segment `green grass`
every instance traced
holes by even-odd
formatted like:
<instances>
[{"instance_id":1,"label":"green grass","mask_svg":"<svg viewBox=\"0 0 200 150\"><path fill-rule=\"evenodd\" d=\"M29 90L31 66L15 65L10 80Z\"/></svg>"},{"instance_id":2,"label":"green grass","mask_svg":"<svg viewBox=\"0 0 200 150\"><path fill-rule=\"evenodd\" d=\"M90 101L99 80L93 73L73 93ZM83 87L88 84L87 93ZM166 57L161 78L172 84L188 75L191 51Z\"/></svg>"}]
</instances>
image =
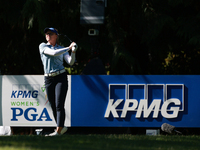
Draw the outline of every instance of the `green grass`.
<instances>
[{"instance_id":1,"label":"green grass","mask_svg":"<svg viewBox=\"0 0 200 150\"><path fill-rule=\"evenodd\" d=\"M12 136L0 136L0 150L66 150L121 150L160 150L196 150L200 149L200 136L166 136L162 135L158 136L134 135L123 134L117 135L97 135L91 134L93 135L67 135L56 137L33 136L24 136L20 135Z\"/></svg>"}]
</instances>

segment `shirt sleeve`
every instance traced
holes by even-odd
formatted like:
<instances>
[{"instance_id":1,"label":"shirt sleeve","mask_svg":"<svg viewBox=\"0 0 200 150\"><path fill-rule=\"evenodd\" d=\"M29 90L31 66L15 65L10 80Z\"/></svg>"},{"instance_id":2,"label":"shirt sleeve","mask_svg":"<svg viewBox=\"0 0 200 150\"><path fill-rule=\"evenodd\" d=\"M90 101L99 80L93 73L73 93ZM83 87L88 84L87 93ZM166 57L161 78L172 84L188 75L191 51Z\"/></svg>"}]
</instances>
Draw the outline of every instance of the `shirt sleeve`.
<instances>
[{"instance_id":1,"label":"shirt sleeve","mask_svg":"<svg viewBox=\"0 0 200 150\"><path fill-rule=\"evenodd\" d=\"M75 61L75 53L71 53L71 57L67 51L66 54L65 52L63 56L64 58L64 59L66 62L67 63L70 65L73 65Z\"/></svg>"},{"instance_id":2,"label":"shirt sleeve","mask_svg":"<svg viewBox=\"0 0 200 150\"><path fill-rule=\"evenodd\" d=\"M40 55L41 54L45 53L44 52L44 51L46 44L45 43L41 43L39 46Z\"/></svg>"},{"instance_id":3,"label":"shirt sleeve","mask_svg":"<svg viewBox=\"0 0 200 150\"><path fill-rule=\"evenodd\" d=\"M69 47L59 49L55 50L53 50L46 45L45 43L41 43L39 47L40 51L40 54L43 54L41 53L52 56L57 56L61 55L65 53L69 50Z\"/></svg>"}]
</instances>

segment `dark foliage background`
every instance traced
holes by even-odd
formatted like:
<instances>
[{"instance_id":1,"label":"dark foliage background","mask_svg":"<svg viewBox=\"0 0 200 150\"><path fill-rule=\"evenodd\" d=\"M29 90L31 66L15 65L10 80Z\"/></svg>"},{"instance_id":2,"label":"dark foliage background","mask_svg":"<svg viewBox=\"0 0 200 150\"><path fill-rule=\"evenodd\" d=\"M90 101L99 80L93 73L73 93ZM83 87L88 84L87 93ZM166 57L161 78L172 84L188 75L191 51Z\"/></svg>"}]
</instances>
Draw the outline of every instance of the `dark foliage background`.
<instances>
[{"instance_id":1,"label":"dark foliage background","mask_svg":"<svg viewBox=\"0 0 200 150\"><path fill-rule=\"evenodd\" d=\"M18 1L10 0L0 1L0 37L1 45L0 66L1 74L6 75L43 74L43 70L38 47L40 43L45 41L43 30L46 27L56 27L61 33L66 34L80 46L77 52L77 61L75 65L70 68L72 74L80 74L89 61L97 56L90 52L94 49L97 49L99 53L98 56L102 61L109 74L187 74L200 74L200 69L197 67L200 62L200 0L108 0L108 5L105 10L105 16L106 20L104 25L90 25L86 26L80 25L80 0L66 1L68 0L22 0ZM95 39L89 37L87 33L90 28L98 28L101 34ZM70 44L67 39L60 37L60 44L66 46Z\"/></svg>"}]
</instances>

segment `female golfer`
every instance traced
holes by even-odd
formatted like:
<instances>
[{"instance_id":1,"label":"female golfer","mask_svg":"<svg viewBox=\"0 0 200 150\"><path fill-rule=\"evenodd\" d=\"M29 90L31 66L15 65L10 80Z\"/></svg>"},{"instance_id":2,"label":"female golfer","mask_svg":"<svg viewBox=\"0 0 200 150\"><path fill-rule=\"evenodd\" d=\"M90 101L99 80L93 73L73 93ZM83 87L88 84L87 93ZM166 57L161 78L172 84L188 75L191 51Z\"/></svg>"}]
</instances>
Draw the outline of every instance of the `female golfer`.
<instances>
[{"instance_id":1,"label":"female golfer","mask_svg":"<svg viewBox=\"0 0 200 150\"><path fill-rule=\"evenodd\" d=\"M72 42L69 47L63 47L59 45L58 44L58 33L57 29L53 28L45 28L44 31L47 42L48 43L40 43L39 48L40 54L44 69L44 74L45 86L48 100L49 100L57 126L56 131L46 136L56 136L64 134L67 130L67 127L64 126L65 118L65 110L64 105L68 87L67 73L66 72L63 65L63 60L65 60L69 65L73 65L75 61L75 55L77 48L76 43ZM72 50L72 51L71 55L69 55L68 50Z\"/></svg>"}]
</instances>

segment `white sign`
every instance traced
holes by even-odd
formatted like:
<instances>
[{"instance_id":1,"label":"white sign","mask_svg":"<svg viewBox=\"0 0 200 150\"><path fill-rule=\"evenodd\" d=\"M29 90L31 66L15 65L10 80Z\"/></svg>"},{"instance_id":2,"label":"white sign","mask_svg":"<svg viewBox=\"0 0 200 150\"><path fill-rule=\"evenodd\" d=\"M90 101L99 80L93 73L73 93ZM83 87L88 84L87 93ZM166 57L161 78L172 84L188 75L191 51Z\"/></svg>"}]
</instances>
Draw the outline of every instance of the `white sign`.
<instances>
[{"instance_id":1,"label":"white sign","mask_svg":"<svg viewBox=\"0 0 200 150\"><path fill-rule=\"evenodd\" d=\"M44 76L42 75L27 75L23 76L2 76L2 118L3 126L56 126L56 125L50 105L48 101L45 89L44 82ZM71 126L71 76L68 76L68 91L65 103L65 109L66 113L65 126Z\"/></svg>"}]
</instances>

